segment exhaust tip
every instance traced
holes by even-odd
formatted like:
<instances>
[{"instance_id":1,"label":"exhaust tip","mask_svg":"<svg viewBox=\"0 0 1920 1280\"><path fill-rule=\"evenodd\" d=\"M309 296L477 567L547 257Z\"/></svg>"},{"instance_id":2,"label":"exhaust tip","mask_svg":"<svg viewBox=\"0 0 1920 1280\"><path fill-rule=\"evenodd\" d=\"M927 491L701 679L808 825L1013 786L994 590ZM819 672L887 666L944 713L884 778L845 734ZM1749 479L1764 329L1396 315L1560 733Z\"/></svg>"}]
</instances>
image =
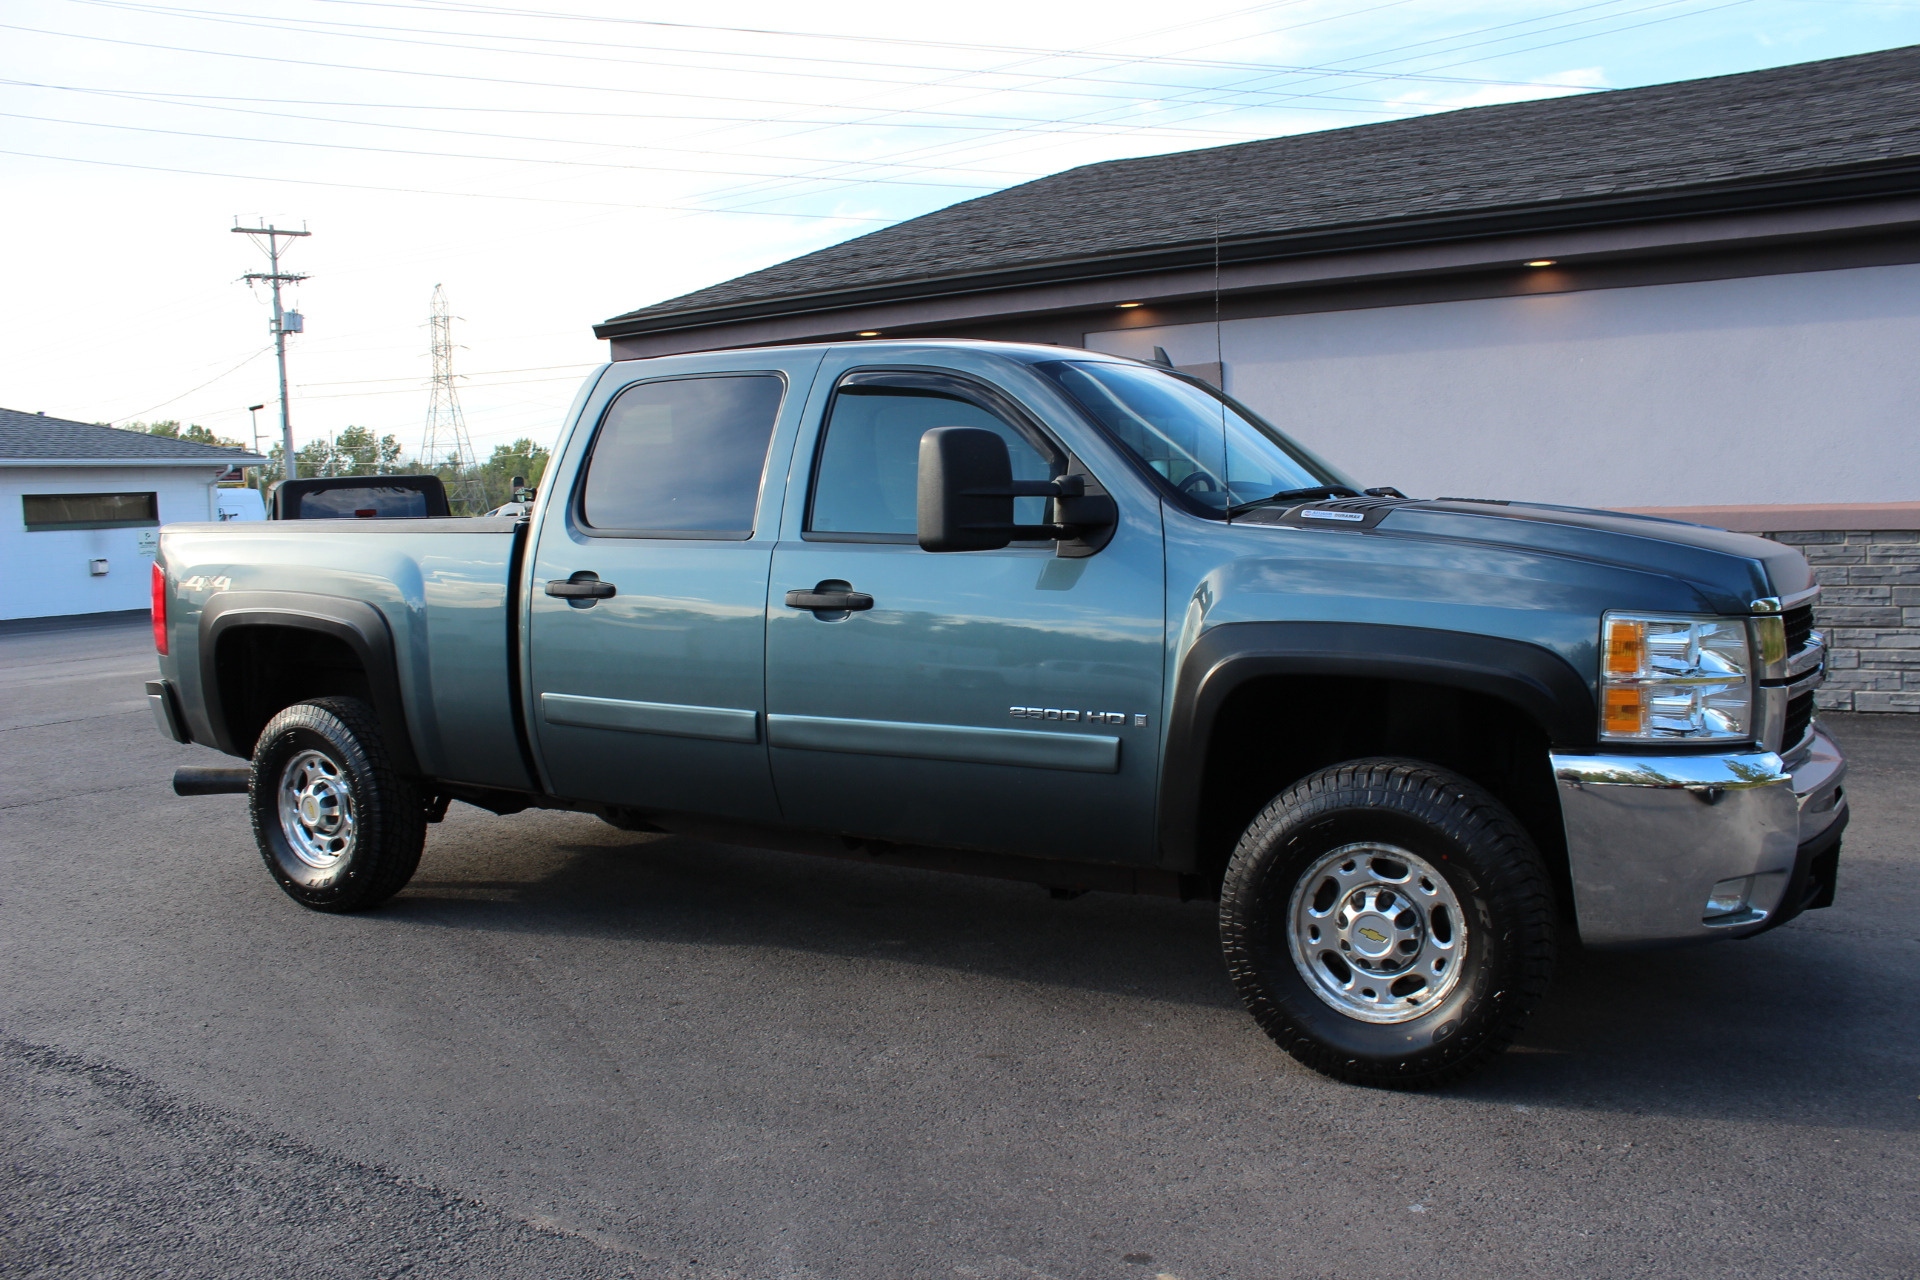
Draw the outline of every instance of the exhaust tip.
<instances>
[{"instance_id":1,"label":"exhaust tip","mask_svg":"<svg viewBox=\"0 0 1920 1280\"><path fill-rule=\"evenodd\" d=\"M251 770L247 767L219 767L186 766L176 769L171 783L177 796L188 796L222 794L245 794L249 789Z\"/></svg>"}]
</instances>

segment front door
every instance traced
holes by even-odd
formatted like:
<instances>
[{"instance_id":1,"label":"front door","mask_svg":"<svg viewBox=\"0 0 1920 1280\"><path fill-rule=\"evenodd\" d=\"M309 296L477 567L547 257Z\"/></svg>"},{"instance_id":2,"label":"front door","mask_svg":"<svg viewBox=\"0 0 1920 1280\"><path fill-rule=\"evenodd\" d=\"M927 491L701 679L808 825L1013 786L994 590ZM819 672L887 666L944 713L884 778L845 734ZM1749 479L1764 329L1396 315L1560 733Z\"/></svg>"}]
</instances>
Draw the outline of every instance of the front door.
<instances>
[{"instance_id":1,"label":"front door","mask_svg":"<svg viewBox=\"0 0 1920 1280\"><path fill-rule=\"evenodd\" d=\"M562 796L648 810L669 810L760 820L777 819L763 730L764 605L787 454L818 357L774 358L752 372L693 373L635 382L595 396L581 420L592 422L595 400L602 406L591 441L571 444L574 491L548 495L531 576L529 642L531 727L551 789Z\"/></svg>"},{"instance_id":2,"label":"front door","mask_svg":"<svg viewBox=\"0 0 1920 1280\"><path fill-rule=\"evenodd\" d=\"M1158 514L1127 513L1112 542L1090 558L1059 559L1052 544L1018 544L999 551L937 554L921 551L914 538L917 458L921 434L937 426L983 426L1007 439L1017 479L1060 475L1075 462L1031 412L986 383L938 371L854 370L839 378L826 407L809 477L797 465L793 499L806 507L775 551L768 609L768 734L781 807L789 821L864 837L1107 862L1151 862L1163 653L1162 548ZM839 590L872 598L868 609L813 608ZM1021 499L1020 522L1038 521L1038 499Z\"/></svg>"}]
</instances>

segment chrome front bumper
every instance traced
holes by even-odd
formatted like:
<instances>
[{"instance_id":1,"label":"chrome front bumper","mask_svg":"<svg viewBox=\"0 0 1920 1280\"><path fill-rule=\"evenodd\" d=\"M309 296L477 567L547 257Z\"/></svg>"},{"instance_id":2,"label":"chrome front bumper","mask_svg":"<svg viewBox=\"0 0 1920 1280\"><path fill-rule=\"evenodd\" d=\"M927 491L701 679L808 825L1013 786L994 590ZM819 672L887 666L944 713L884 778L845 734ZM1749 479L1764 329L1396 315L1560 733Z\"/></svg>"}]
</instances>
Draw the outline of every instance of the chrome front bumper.
<instances>
[{"instance_id":1,"label":"chrome front bumper","mask_svg":"<svg viewBox=\"0 0 1920 1280\"><path fill-rule=\"evenodd\" d=\"M1551 759L1562 808L1581 941L1593 947L1636 947L1751 935L1802 909L1809 860L1828 854L1848 811L1841 785L1847 766L1835 743L1816 727L1805 742L1786 757L1767 751L1678 755L1554 754ZM1716 885L1752 876L1739 910L1707 910Z\"/></svg>"}]
</instances>

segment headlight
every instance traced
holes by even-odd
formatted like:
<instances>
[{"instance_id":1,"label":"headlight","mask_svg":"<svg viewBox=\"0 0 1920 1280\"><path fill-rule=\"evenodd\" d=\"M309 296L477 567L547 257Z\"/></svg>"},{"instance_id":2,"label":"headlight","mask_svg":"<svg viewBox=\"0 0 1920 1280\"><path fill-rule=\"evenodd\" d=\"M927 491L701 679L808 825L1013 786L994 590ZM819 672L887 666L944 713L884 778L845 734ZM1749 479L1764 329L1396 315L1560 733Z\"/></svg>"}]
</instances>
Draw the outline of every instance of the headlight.
<instances>
[{"instance_id":1,"label":"headlight","mask_svg":"<svg viewBox=\"0 0 1920 1280\"><path fill-rule=\"evenodd\" d=\"M1601 738L1615 740L1737 740L1752 736L1753 700L1747 619L1704 619L1609 612L1602 619Z\"/></svg>"}]
</instances>

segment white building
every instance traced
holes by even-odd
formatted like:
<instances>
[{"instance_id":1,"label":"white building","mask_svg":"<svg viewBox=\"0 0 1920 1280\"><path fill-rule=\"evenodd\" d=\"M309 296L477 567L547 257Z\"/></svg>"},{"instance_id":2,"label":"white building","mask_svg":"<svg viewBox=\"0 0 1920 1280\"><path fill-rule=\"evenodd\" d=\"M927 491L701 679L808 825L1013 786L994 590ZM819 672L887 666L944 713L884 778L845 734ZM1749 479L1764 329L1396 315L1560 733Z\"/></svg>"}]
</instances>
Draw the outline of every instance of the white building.
<instances>
[{"instance_id":1,"label":"white building","mask_svg":"<svg viewBox=\"0 0 1920 1280\"><path fill-rule=\"evenodd\" d=\"M248 452L0 408L0 620L147 609L150 601L150 574L161 523L221 519L216 482L237 467L262 464L267 460Z\"/></svg>"}]
</instances>

